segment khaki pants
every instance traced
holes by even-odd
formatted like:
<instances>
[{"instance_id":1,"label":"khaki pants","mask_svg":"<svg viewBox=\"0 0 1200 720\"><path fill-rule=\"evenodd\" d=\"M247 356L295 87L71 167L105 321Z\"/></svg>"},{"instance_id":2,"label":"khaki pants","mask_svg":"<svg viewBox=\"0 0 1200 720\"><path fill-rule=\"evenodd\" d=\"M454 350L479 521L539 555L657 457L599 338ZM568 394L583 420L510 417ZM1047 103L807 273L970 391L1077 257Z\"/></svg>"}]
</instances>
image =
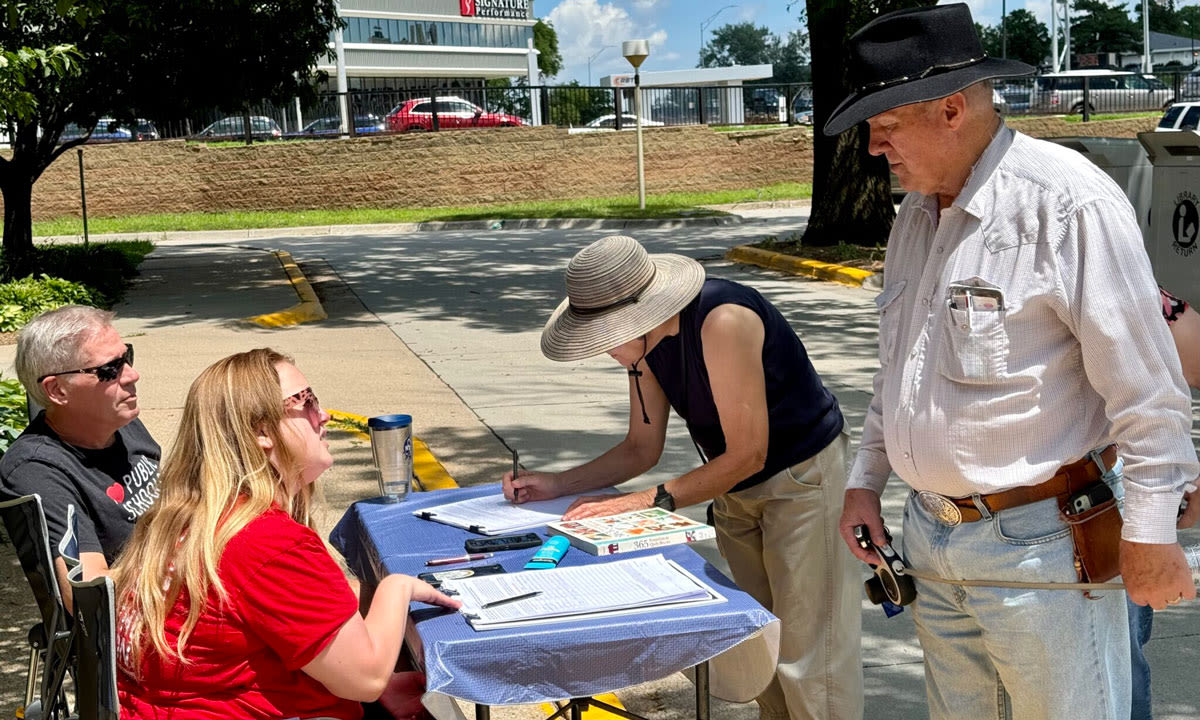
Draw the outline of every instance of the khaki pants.
<instances>
[{"instance_id":1,"label":"khaki pants","mask_svg":"<svg viewBox=\"0 0 1200 720\"><path fill-rule=\"evenodd\" d=\"M862 583L861 568L840 537L838 527L845 492L848 437L844 432L813 458L782 471L757 486L716 498L713 507L719 549L729 563L736 583L782 621L780 653L775 679L757 699L762 719L822 720L860 720L863 712L863 680L860 642Z\"/></svg>"}]
</instances>

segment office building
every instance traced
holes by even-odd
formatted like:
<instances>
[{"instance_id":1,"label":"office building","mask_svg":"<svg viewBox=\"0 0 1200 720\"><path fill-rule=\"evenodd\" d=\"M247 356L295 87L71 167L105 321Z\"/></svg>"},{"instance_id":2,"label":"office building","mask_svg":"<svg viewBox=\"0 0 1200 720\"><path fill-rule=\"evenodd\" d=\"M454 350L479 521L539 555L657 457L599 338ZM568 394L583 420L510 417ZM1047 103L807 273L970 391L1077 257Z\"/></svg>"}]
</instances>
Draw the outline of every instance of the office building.
<instances>
[{"instance_id":1,"label":"office building","mask_svg":"<svg viewBox=\"0 0 1200 720\"><path fill-rule=\"evenodd\" d=\"M483 88L486 79L524 77L530 85L538 84L536 52L533 48L533 0L341 0L339 14L347 23L336 46L339 63L324 63L317 67L329 73L328 90L372 91L405 91L437 87L451 90ZM339 70L344 70L344 85L339 87Z\"/></svg>"}]
</instances>

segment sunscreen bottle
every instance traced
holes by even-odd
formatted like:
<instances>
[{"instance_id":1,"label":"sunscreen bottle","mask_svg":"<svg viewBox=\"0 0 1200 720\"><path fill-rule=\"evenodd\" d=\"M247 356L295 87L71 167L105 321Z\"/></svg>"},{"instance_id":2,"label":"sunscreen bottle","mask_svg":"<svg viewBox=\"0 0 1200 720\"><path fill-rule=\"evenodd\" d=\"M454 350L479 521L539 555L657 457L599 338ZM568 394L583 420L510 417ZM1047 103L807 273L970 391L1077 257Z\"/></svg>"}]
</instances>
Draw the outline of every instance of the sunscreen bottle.
<instances>
[{"instance_id":1,"label":"sunscreen bottle","mask_svg":"<svg viewBox=\"0 0 1200 720\"><path fill-rule=\"evenodd\" d=\"M561 536L555 536L548 539L530 559L525 565L523 569L550 569L556 567L570 546L568 538Z\"/></svg>"}]
</instances>

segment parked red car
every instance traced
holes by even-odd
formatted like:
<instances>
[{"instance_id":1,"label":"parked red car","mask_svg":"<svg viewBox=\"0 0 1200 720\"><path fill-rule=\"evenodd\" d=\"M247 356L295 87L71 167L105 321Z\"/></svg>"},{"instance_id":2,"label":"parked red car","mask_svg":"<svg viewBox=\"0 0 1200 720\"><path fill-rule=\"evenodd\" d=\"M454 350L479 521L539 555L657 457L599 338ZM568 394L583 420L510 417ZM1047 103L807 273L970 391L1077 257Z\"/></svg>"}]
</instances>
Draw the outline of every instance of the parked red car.
<instances>
[{"instance_id":1,"label":"parked red car","mask_svg":"<svg viewBox=\"0 0 1200 720\"><path fill-rule=\"evenodd\" d=\"M463 98L451 96L439 96L436 100L436 107L439 129L453 129L483 127L510 127L524 125L523 121L518 117L502 113L489 113ZM423 131L433 131L433 116L434 104L430 98L417 98L400 103L386 117L388 130L392 132Z\"/></svg>"}]
</instances>

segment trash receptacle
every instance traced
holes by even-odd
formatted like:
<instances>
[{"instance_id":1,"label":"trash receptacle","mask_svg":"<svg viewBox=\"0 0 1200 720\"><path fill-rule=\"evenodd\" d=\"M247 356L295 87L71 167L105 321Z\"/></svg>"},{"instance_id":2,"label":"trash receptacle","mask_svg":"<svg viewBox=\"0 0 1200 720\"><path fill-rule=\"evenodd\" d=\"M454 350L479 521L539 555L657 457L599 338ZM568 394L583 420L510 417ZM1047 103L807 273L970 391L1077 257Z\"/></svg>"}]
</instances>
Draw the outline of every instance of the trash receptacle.
<instances>
[{"instance_id":1,"label":"trash receptacle","mask_svg":"<svg viewBox=\"0 0 1200 720\"><path fill-rule=\"evenodd\" d=\"M1200 303L1200 188L1200 135L1190 131L1172 132L1142 132L1137 138L1145 148L1153 167L1151 229L1146 238L1147 250L1155 276L1160 285L1194 305Z\"/></svg>"},{"instance_id":2,"label":"trash receptacle","mask_svg":"<svg viewBox=\"0 0 1200 720\"><path fill-rule=\"evenodd\" d=\"M1078 136L1074 137L1046 138L1047 140L1073 149L1081 153L1113 178L1125 193L1134 209L1143 238L1149 247L1150 230L1149 219L1151 207L1153 169L1145 148L1136 138L1089 137Z\"/></svg>"}]
</instances>

